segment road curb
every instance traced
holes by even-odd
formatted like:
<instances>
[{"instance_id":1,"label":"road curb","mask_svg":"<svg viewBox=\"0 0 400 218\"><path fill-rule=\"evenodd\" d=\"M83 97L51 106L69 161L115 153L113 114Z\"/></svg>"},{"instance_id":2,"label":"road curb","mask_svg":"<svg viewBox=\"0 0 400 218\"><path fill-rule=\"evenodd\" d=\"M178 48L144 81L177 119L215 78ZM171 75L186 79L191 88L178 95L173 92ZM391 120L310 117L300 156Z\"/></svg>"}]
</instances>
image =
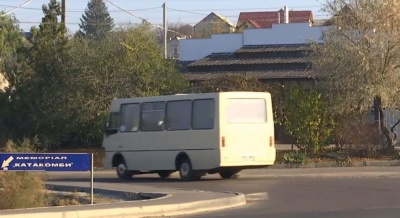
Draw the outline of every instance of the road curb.
<instances>
[{"instance_id":1,"label":"road curb","mask_svg":"<svg viewBox=\"0 0 400 218\"><path fill-rule=\"evenodd\" d=\"M323 168L344 167L363 167L371 166L378 167L382 166L386 167L390 166L393 167L400 166L400 160L395 160L397 161L367 161L345 162L336 161L324 162L320 162L301 164L275 164L269 167L271 169L279 169L298 168Z\"/></svg>"},{"instance_id":2,"label":"road curb","mask_svg":"<svg viewBox=\"0 0 400 218\"><path fill-rule=\"evenodd\" d=\"M25 215L31 218L112 218L142 217L161 216L169 216L184 215L196 213L212 211L230 208L240 206L246 204L246 199L244 193L227 193L225 192L220 194L225 196L216 198L194 201L186 200L187 198L180 202L174 203L147 204L150 202L154 203L160 199L174 198L174 195L169 195L162 193L142 193L142 195L149 197L149 200L139 200L105 204L85 205L40 208L7 210L3 210L2 213L1 218L19 218ZM86 187L78 187L68 186L68 189L73 190L86 190ZM115 195L117 191L102 189L96 189L95 193L100 191L113 192ZM162 196L159 198L151 198L151 197ZM61 185L54 185L57 186L61 189Z\"/></svg>"},{"instance_id":3,"label":"road curb","mask_svg":"<svg viewBox=\"0 0 400 218\"><path fill-rule=\"evenodd\" d=\"M129 196L129 198L133 201L141 200L160 199L165 197L169 197L169 195L164 193L155 193L139 192L119 191L104 189L98 188L94 188L94 193L97 194L106 195L110 195L118 198L125 198ZM90 193L90 188L88 187L81 187L62 185L49 184L45 184L46 188L46 189L51 190L57 191L74 192L81 192Z\"/></svg>"}]
</instances>

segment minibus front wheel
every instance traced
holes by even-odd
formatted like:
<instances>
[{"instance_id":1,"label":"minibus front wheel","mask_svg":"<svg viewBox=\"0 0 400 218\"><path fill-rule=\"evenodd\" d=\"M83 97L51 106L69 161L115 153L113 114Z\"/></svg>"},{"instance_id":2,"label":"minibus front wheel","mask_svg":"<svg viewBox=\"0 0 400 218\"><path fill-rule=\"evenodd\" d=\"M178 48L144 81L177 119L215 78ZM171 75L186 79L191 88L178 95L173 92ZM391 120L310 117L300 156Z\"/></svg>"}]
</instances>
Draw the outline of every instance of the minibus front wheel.
<instances>
[{"instance_id":1,"label":"minibus front wheel","mask_svg":"<svg viewBox=\"0 0 400 218\"><path fill-rule=\"evenodd\" d=\"M190 158L182 158L179 162L178 166L179 166L178 168L181 179L186 180L191 180L191 181L195 180L199 180L201 177L201 175L197 173L192 169L192 165L190 160L188 159Z\"/></svg>"},{"instance_id":2,"label":"minibus front wheel","mask_svg":"<svg viewBox=\"0 0 400 218\"><path fill-rule=\"evenodd\" d=\"M133 171L128 170L127 166L125 162L125 161L121 160L123 161L120 161L116 168L117 174L120 179L126 180L131 179L134 173Z\"/></svg>"}]
</instances>

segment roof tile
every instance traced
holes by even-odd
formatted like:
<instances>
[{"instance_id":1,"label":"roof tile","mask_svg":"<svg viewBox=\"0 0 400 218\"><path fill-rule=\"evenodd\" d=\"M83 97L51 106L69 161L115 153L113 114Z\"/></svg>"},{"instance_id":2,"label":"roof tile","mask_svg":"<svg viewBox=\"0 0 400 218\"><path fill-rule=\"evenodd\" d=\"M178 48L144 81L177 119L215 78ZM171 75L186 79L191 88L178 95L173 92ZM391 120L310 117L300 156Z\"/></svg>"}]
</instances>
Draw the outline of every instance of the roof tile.
<instances>
[{"instance_id":1,"label":"roof tile","mask_svg":"<svg viewBox=\"0 0 400 218\"><path fill-rule=\"evenodd\" d=\"M310 71L302 70L293 70L291 71L232 71L208 72L185 73L183 74L187 79L192 80L205 80L218 78L222 76L239 75L246 75L251 76L257 79L308 79L312 78L312 74Z\"/></svg>"},{"instance_id":2,"label":"roof tile","mask_svg":"<svg viewBox=\"0 0 400 218\"><path fill-rule=\"evenodd\" d=\"M284 13L282 9L280 10L275 12L271 11L265 12L241 12L238 19L237 24L237 26L239 26L245 22L250 22L254 26L257 28L271 28L272 24L283 23L284 21ZM308 11L289 11L289 23L306 23L312 21L313 19L311 10L306 10ZM279 16L278 18L278 14L279 12ZM256 24L258 25L254 25L254 23Z\"/></svg>"},{"instance_id":3,"label":"roof tile","mask_svg":"<svg viewBox=\"0 0 400 218\"><path fill-rule=\"evenodd\" d=\"M289 44L285 45L279 44L281 45L250 45L244 46L241 48L235 51L235 53L250 53L269 52L282 52L301 51L311 51L312 47L308 44Z\"/></svg>"}]
</instances>

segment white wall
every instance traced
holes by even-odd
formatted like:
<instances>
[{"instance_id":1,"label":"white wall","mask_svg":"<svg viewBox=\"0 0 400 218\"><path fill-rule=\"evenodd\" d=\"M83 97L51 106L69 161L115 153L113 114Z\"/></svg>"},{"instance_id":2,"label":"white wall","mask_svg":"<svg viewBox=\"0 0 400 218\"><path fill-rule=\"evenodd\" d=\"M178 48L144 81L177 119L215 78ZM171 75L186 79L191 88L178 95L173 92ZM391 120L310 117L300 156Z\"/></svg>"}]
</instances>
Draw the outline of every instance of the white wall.
<instances>
[{"instance_id":1,"label":"white wall","mask_svg":"<svg viewBox=\"0 0 400 218\"><path fill-rule=\"evenodd\" d=\"M180 53L180 61L189 61L198 60L212 53L218 52L219 53L233 52L243 46L243 39L242 34L217 34L211 36L213 37L206 39L190 39L180 40L180 47L179 45Z\"/></svg>"},{"instance_id":2,"label":"white wall","mask_svg":"<svg viewBox=\"0 0 400 218\"><path fill-rule=\"evenodd\" d=\"M327 27L312 27L307 23L292 23L288 24L277 24L272 26L272 28L264 29L246 29L243 33L233 34L222 34L212 35L212 37L207 39L190 39L180 40L180 61L193 61L198 60L212 53L216 53L233 52L245 45L257 45L280 44L294 44L305 43L312 39L317 41L321 41L322 32Z\"/></svg>"},{"instance_id":3,"label":"white wall","mask_svg":"<svg viewBox=\"0 0 400 218\"><path fill-rule=\"evenodd\" d=\"M244 33L244 45L258 45L281 44L296 44L305 43L312 39L317 41L321 41L321 39L323 28L319 27L312 27L307 23L292 23L290 24L273 24L272 28L264 29L246 29Z\"/></svg>"}]
</instances>

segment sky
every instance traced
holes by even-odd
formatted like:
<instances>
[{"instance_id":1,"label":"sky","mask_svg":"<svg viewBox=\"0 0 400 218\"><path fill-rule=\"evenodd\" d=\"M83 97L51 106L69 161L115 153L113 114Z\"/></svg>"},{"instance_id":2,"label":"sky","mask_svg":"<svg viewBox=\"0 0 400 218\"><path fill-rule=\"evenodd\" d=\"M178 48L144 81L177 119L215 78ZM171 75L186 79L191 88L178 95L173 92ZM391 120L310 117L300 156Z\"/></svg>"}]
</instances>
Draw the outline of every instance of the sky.
<instances>
[{"instance_id":1,"label":"sky","mask_svg":"<svg viewBox=\"0 0 400 218\"><path fill-rule=\"evenodd\" d=\"M140 23L142 18L156 25L162 25L163 19L163 3L167 4L167 18L169 23L178 23L194 25L212 12L219 14L226 17L232 22L236 24L240 12L265 11L277 11L285 6L292 10L312 10L315 19L323 19L329 17L321 11L321 6L327 1L323 0L108 0L123 9L122 10L107 2L108 9L116 25L122 25L130 23ZM48 0L31 0L31 2L16 10L13 14L19 22L20 28L25 31L29 31L32 26L38 26L43 16L42 5L51 2ZM81 17L87 6L88 0L66 0L66 21L69 31L74 32L78 30ZM0 0L0 11L10 11L27 0ZM123 10L127 10L136 16L132 15Z\"/></svg>"}]
</instances>

